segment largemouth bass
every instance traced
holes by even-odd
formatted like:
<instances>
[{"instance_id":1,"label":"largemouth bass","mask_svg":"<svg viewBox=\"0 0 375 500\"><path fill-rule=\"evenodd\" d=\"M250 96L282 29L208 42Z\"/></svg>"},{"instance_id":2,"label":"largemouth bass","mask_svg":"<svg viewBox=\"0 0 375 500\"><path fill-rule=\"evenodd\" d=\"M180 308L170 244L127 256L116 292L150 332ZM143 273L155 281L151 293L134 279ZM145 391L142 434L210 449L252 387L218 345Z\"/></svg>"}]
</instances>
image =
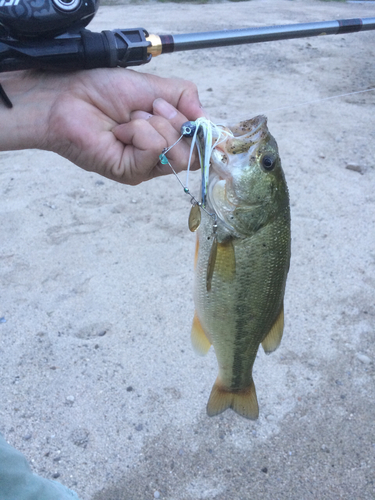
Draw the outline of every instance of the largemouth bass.
<instances>
[{"instance_id":1,"label":"largemouth bass","mask_svg":"<svg viewBox=\"0 0 375 500\"><path fill-rule=\"evenodd\" d=\"M288 191L275 139L269 133L265 116L259 116L229 128L231 134L212 151L205 209L214 216L203 214L197 233L195 268L194 300L196 309L192 329L192 343L198 353L205 354L213 344L220 370L207 405L208 416L214 416L230 408L245 418L256 419L259 413L256 391L252 375L252 369L260 343L267 354L275 350L280 344L284 323L283 300L290 258L290 212Z\"/></svg>"}]
</instances>

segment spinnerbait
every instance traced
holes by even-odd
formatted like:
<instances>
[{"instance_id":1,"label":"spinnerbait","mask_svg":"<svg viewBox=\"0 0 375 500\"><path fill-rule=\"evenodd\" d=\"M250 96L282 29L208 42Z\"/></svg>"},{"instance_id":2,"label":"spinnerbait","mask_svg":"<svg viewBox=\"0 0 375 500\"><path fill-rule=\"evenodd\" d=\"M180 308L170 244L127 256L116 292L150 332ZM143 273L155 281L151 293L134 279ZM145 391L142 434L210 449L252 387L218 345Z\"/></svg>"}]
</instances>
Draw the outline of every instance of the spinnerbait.
<instances>
[{"instance_id":1,"label":"spinnerbait","mask_svg":"<svg viewBox=\"0 0 375 500\"><path fill-rule=\"evenodd\" d=\"M230 135L234 135L232 133L220 126L214 124L209 120L205 118L199 118L195 121L189 121L184 123L181 127L181 135L177 141L169 147L164 149L159 157L161 164L168 164L184 190L184 192L190 196L192 205L189 217L188 224L190 231L195 232L199 227L201 220L201 207L213 220L213 234L214 240L216 240L217 220L216 214L211 214L206 208L206 203L207 189L209 176L210 160L213 149ZM187 170L186 186L184 186L165 154L172 149L184 137L192 139ZM202 178L201 183L201 201L198 201L190 192L188 185L188 180L193 150L195 145L197 145L198 154L201 167Z\"/></svg>"}]
</instances>

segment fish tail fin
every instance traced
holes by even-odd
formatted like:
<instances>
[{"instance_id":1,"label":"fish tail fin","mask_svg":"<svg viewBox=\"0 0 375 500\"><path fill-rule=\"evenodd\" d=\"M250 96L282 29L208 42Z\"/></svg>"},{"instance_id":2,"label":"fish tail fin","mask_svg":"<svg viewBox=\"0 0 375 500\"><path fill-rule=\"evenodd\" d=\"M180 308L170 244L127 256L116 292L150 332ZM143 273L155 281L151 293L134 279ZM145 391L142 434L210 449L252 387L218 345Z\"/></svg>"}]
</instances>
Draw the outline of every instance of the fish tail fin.
<instances>
[{"instance_id":1,"label":"fish tail fin","mask_svg":"<svg viewBox=\"0 0 375 500\"><path fill-rule=\"evenodd\" d=\"M251 384L247 388L233 394L232 409L238 414L248 419L255 420L259 417L259 409L256 392L255 385L252 379Z\"/></svg>"},{"instance_id":2,"label":"fish tail fin","mask_svg":"<svg viewBox=\"0 0 375 500\"><path fill-rule=\"evenodd\" d=\"M238 414L248 419L255 420L258 418L259 410L256 393L254 382L252 380L250 385L244 389L231 392L224 388L218 378L213 386L207 406L207 412L208 416L215 416L223 412L230 407L232 409Z\"/></svg>"}]
</instances>

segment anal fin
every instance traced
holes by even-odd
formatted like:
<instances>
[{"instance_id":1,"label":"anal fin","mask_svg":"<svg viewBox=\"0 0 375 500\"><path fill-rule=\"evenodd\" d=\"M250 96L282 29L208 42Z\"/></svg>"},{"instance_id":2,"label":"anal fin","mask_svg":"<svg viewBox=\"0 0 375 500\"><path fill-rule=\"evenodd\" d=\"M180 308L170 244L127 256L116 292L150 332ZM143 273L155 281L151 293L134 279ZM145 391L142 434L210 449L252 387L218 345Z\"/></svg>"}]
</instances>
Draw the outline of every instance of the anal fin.
<instances>
[{"instance_id":1,"label":"anal fin","mask_svg":"<svg viewBox=\"0 0 375 500\"><path fill-rule=\"evenodd\" d=\"M202 356L206 355L210 348L211 343L206 334L204 330L196 313L194 315L191 333L191 341L195 352Z\"/></svg>"},{"instance_id":2,"label":"anal fin","mask_svg":"<svg viewBox=\"0 0 375 500\"><path fill-rule=\"evenodd\" d=\"M231 391L223 387L218 377L213 387L207 405L207 412L208 416L215 416L223 412L229 408L233 409L236 413L245 418L253 420L257 419L259 415L259 410L256 393L254 382L252 381L250 385L243 389L235 391Z\"/></svg>"},{"instance_id":3,"label":"anal fin","mask_svg":"<svg viewBox=\"0 0 375 500\"><path fill-rule=\"evenodd\" d=\"M283 333L284 323L284 315L283 306L282 306L279 314L276 320L271 328L269 332L262 342L262 346L266 354L269 354L277 349L278 346L280 345Z\"/></svg>"}]
</instances>

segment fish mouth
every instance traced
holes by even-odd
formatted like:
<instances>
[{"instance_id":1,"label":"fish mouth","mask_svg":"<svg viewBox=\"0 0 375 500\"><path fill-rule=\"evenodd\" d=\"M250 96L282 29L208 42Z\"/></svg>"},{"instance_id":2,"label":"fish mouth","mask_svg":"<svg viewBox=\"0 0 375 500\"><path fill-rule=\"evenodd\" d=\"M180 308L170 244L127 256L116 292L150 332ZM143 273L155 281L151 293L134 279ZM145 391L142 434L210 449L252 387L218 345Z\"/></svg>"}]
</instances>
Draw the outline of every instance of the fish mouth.
<instances>
[{"instance_id":1,"label":"fish mouth","mask_svg":"<svg viewBox=\"0 0 375 500\"><path fill-rule=\"evenodd\" d=\"M245 162L244 154L247 156L255 155L261 143L269 134L267 126L267 118L263 115L259 115L251 119L243 121L237 124L226 127L222 127L223 133L228 135L224 140L220 140L213 150L211 157L211 169L213 180L217 177L221 180L231 181L234 170L241 167Z\"/></svg>"},{"instance_id":2,"label":"fish mouth","mask_svg":"<svg viewBox=\"0 0 375 500\"><path fill-rule=\"evenodd\" d=\"M258 115L250 119L242 121L238 124L234 125L228 127L232 132L235 137L240 137L241 135L242 140L246 140L247 137L255 136L257 134L261 131L268 133L267 124L267 120L266 116L262 115Z\"/></svg>"},{"instance_id":3,"label":"fish mouth","mask_svg":"<svg viewBox=\"0 0 375 500\"><path fill-rule=\"evenodd\" d=\"M223 132L227 133L227 137L223 140L219 142L212 152L211 159L212 169L223 179L227 180L231 178L233 169L239 162L243 162L243 158L242 154L255 154L260 144L268 136L267 119L264 115L259 115L249 120L241 121L240 123L223 128Z\"/></svg>"},{"instance_id":4,"label":"fish mouth","mask_svg":"<svg viewBox=\"0 0 375 500\"><path fill-rule=\"evenodd\" d=\"M216 146L213 151L211 157L211 166L208 187L207 197L209 204L213 209L219 218L231 232L235 230L231 222L234 214L241 202L235 191L233 184L234 176L238 175L248 163L249 156L255 156L259 147L269 133L267 126L267 118L261 114L253 118L228 127L223 127L223 131L228 133L227 137ZM252 205L250 207L247 201L249 211L256 207Z\"/></svg>"}]
</instances>

